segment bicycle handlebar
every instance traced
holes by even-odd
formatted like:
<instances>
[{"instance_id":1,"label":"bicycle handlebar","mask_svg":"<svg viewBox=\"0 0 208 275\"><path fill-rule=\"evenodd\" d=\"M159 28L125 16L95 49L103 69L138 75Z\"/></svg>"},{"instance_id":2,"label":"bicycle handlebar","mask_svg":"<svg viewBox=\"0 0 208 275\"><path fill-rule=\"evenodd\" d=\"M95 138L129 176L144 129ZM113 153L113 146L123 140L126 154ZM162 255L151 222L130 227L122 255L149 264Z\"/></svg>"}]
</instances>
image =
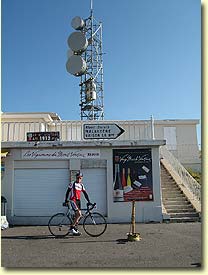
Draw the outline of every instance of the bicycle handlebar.
<instances>
[{"instance_id":1,"label":"bicycle handlebar","mask_svg":"<svg viewBox=\"0 0 208 275\"><path fill-rule=\"evenodd\" d=\"M91 204L93 203L87 203L87 209L88 211L91 210L96 207L96 203ZM90 208L90 206L91 206L91 207Z\"/></svg>"},{"instance_id":2,"label":"bicycle handlebar","mask_svg":"<svg viewBox=\"0 0 208 275\"><path fill-rule=\"evenodd\" d=\"M96 207L96 203L87 203L87 210L89 211ZM71 207L69 206L69 202L63 202L63 204L61 204L65 207L69 207L67 208Z\"/></svg>"},{"instance_id":3,"label":"bicycle handlebar","mask_svg":"<svg viewBox=\"0 0 208 275\"><path fill-rule=\"evenodd\" d=\"M69 207L69 202L64 202L63 201L62 206L70 208Z\"/></svg>"}]
</instances>

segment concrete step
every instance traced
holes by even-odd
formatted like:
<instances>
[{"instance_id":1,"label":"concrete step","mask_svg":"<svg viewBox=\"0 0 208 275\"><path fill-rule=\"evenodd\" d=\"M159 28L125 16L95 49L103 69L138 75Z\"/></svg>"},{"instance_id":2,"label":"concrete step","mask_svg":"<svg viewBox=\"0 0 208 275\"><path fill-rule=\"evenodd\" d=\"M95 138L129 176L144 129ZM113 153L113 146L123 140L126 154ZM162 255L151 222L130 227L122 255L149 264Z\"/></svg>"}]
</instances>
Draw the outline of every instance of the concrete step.
<instances>
[{"instance_id":1,"label":"concrete step","mask_svg":"<svg viewBox=\"0 0 208 275\"><path fill-rule=\"evenodd\" d=\"M164 207L168 210L167 211L171 209L186 209L186 206L190 204L182 203L178 204L179 207L180 205L180 208L175 205L176 204L168 203L164 203Z\"/></svg>"},{"instance_id":2,"label":"concrete step","mask_svg":"<svg viewBox=\"0 0 208 275\"><path fill-rule=\"evenodd\" d=\"M161 185L161 189L176 189L180 190L178 186L174 183L169 184L169 183L165 185Z\"/></svg>"},{"instance_id":3,"label":"concrete step","mask_svg":"<svg viewBox=\"0 0 208 275\"><path fill-rule=\"evenodd\" d=\"M182 191L181 190L173 189L162 189L162 193L164 194L168 194L173 195L171 194L182 195L180 194L184 195Z\"/></svg>"},{"instance_id":4,"label":"concrete step","mask_svg":"<svg viewBox=\"0 0 208 275\"><path fill-rule=\"evenodd\" d=\"M165 199L172 198L176 197L174 198L186 198L184 194L173 192L166 192L162 194L162 197Z\"/></svg>"},{"instance_id":5,"label":"concrete step","mask_svg":"<svg viewBox=\"0 0 208 275\"><path fill-rule=\"evenodd\" d=\"M193 210L191 209L195 210L194 209L191 204L182 204L180 205L166 205L166 207L165 207L167 211L172 211L172 209L176 209L180 211L181 210Z\"/></svg>"},{"instance_id":6,"label":"concrete step","mask_svg":"<svg viewBox=\"0 0 208 275\"><path fill-rule=\"evenodd\" d=\"M167 183L171 181L172 182L174 182L174 179L172 177L164 176L166 175L162 176L161 177L162 181L165 183Z\"/></svg>"},{"instance_id":7,"label":"concrete step","mask_svg":"<svg viewBox=\"0 0 208 275\"><path fill-rule=\"evenodd\" d=\"M161 169L161 176L166 176L171 177L171 176L165 169Z\"/></svg>"},{"instance_id":8,"label":"concrete step","mask_svg":"<svg viewBox=\"0 0 208 275\"><path fill-rule=\"evenodd\" d=\"M164 189L166 190L162 190L162 194L171 193L183 194L184 193L179 190L173 189Z\"/></svg>"},{"instance_id":9,"label":"concrete step","mask_svg":"<svg viewBox=\"0 0 208 275\"><path fill-rule=\"evenodd\" d=\"M182 205L190 205L190 202L185 200L176 200L178 201L174 200L166 199L164 200L163 198L163 205L164 203L165 207L167 206L171 206L175 205L173 206L177 205L179 206Z\"/></svg>"},{"instance_id":10,"label":"concrete step","mask_svg":"<svg viewBox=\"0 0 208 275\"><path fill-rule=\"evenodd\" d=\"M165 185L172 184L176 185L175 181L172 179L168 179L164 178L166 179L162 179L162 185L164 186Z\"/></svg>"},{"instance_id":11,"label":"concrete step","mask_svg":"<svg viewBox=\"0 0 208 275\"><path fill-rule=\"evenodd\" d=\"M184 193L182 191L176 190L163 190L162 193L164 195L175 195L177 196L180 195L178 196L183 195L184 197Z\"/></svg>"},{"instance_id":12,"label":"concrete step","mask_svg":"<svg viewBox=\"0 0 208 275\"><path fill-rule=\"evenodd\" d=\"M186 213L168 213L170 216L170 218L177 218L192 217L199 217L198 213L194 212L196 213L188 212Z\"/></svg>"},{"instance_id":13,"label":"concrete step","mask_svg":"<svg viewBox=\"0 0 208 275\"><path fill-rule=\"evenodd\" d=\"M176 186L172 185L165 185L167 186L162 186L161 189L164 190L176 190L181 191L181 189L175 185Z\"/></svg>"},{"instance_id":14,"label":"concrete step","mask_svg":"<svg viewBox=\"0 0 208 275\"><path fill-rule=\"evenodd\" d=\"M178 203L182 204L180 203L187 203L188 201L183 197L163 197L163 202L166 203L178 204Z\"/></svg>"},{"instance_id":15,"label":"concrete step","mask_svg":"<svg viewBox=\"0 0 208 275\"><path fill-rule=\"evenodd\" d=\"M195 222L200 221L200 219L199 215L188 200L166 169L161 164L161 180L162 198L163 204L167 212L167 213L170 217L169 222Z\"/></svg>"},{"instance_id":16,"label":"concrete step","mask_svg":"<svg viewBox=\"0 0 208 275\"><path fill-rule=\"evenodd\" d=\"M164 190L168 189L171 190L179 190L180 192L180 188L175 185L171 184L172 185L161 186L161 189Z\"/></svg>"},{"instance_id":17,"label":"concrete step","mask_svg":"<svg viewBox=\"0 0 208 275\"><path fill-rule=\"evenodd\" d=\"M164 175L164 174L159 176L161 176L161 180L162 179L165 181L170 181L168 180L173 181L174 181L173 177L172 176Z\"/></svg>"},{"instance_id":18,"label":"concrete step","mask_svg":"<svg viewBox=\"0 0 208 275\"><path fill-rule=\"evenodd\" d=\"M163 190L168 189L181 190L179 187L174 184L169 184L161 186L162 191Z\"/></svg>"},{"instance_id":19,"label":"concrete step","mask_svg":"<svg viewBox=\"0 0 208 275\"><path fill-rule=\"evenodd\" d=\"M165 208L167 211L168 213L169 210L178 209L178 210L182 209L194 209L192 206L188 208L187 207L187 205L190 205L188 204L183 203L183 204L176 205L174 204L163 204Z\"/></svg>"},{"instance_id":20,"label":"concrete step","mask_svg":"<svg viewBox=\"0 0 208 275\"><path fill-rule=\"evenodd\" d=\"M184 214L187 213L196 213L195 209L192 208L188 209L183 208L179 209L176 208L168 209L166 207L167 213L171 215L171 214L184 213Z\"/></svg>"},{"instance_id":21,"label":"concrete step","mask_svg":"<svg viewBox=\"0 0 208 275\"><path fill-rule=\"evenodd\" d=\"M180 192L180 188L176 186L172 185L165 185L167 186L162 186L161 189L164 190L179 190Z\"/></svg>"},{"instance_id":22,"label":"concrete step","mask_svg":"<svg viewBox=\"0 0 208 275\"><path fill-rule=\"evenodd\" d=\"M183 192L172 190L174 191L168 191L162 192L162 198L165 198L169 196L174 197L172 196L181 197L185 197L184 193L181 193Z\"/></svg>"},{"instance_id":23,"label":"concrete step","mask_svg":"<svg viewBox=\"0 0 208 275\"><path fill-rule=\"evenodd\" d=\"M199 222L200 220L200 218L198 217L188 217L184 218L171 218L170 221L171 223L175 223L190 222Z\"/></svg>"}]
</instances>

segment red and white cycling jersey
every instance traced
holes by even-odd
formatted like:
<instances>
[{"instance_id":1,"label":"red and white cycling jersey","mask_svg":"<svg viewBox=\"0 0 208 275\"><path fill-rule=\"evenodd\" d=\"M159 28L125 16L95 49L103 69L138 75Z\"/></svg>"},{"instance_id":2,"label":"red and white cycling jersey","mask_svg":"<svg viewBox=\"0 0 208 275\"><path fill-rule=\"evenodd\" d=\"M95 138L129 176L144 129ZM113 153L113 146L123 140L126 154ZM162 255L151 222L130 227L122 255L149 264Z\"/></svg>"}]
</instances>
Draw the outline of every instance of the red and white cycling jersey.
<instances>
[{"instance_id":1,"label":"red and white cycling jersey","mask_svg":"<svg viewBox=\"0 0 208 275\"><path fill-rule=\"evenodd\" d=\"M74 183L71 183L70 182L69 187L71 190L70 194L69 199L74 201L82 199L81 198L81 192L84 191L85 191L85 187L84 187L83 183L72 182Z\"/></svg>"}]
</instances>

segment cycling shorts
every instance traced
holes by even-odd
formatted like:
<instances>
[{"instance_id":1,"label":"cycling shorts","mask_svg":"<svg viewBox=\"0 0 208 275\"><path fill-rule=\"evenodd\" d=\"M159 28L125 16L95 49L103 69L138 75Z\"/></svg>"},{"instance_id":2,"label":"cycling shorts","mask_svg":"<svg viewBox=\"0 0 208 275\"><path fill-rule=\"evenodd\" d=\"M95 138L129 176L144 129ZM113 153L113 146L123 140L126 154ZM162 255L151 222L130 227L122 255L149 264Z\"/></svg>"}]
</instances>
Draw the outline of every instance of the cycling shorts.
<instances>
[{"instance_id":1,"label":"cycling shorts","mask_svg":"<svg viewBox=\"0 0 208 275\"><path fill-rule=\"evenodd\" d=\"M81 206L81 204L80 200L75 200L77 201L71 200L70 201L71 206L74 211L80 210Z\"/></svg>"}]
</instances>

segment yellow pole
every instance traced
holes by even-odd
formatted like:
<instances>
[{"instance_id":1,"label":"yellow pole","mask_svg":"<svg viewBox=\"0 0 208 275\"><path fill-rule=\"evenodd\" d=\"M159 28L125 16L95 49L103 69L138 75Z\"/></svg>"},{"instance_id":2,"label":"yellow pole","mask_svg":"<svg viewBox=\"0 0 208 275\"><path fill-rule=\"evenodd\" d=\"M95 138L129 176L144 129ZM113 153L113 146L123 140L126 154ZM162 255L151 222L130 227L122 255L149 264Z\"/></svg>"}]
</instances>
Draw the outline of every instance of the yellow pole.
<instances>
[{"instance_id":1,"label":"yellow pole","mask_svg":"<svg viewBox=\"0 0 208 275\"><path fill-rule=\"evenodd\" d=\"M132 210L131 225L131 230L132 232L128 234L126 235L128 235L127 240L130 241L140 241L141 239L140 234L135 232L135 216L136 210L135 206L135 202L133 199L132 204Z\"/></svg>"},{"instance_id":2,"label":"yellow pole","mask_svg":"<svg viewBox=\"0 0 208 275\"><path fill-rule=\"evenodd\" d=\"M133 199L132 204L132 235L136 234L135 233L135 202Z\"/></svg>"}]
</instances>

